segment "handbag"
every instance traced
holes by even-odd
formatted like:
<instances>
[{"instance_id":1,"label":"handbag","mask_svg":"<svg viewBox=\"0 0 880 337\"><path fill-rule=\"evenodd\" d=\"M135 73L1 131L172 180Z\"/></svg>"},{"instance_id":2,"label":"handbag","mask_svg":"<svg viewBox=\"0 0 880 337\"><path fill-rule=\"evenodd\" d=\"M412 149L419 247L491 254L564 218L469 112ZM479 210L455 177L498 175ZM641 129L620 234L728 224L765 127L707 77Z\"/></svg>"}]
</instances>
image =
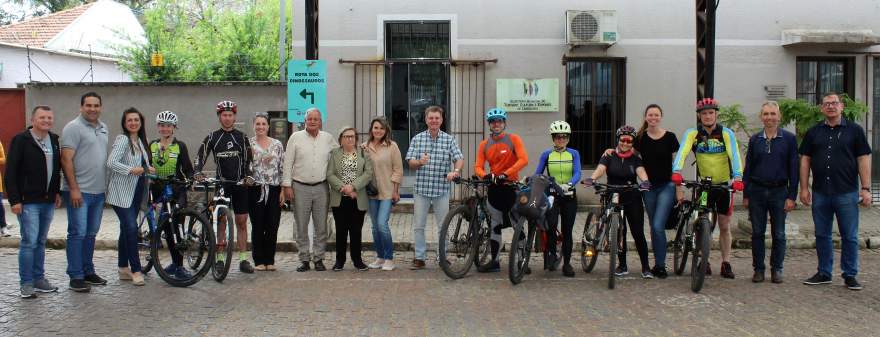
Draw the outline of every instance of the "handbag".
<instances>
[{"instance_id":1,"label":"handbag","mask_svg":"<svg viewBox=\"0 0 880 337\"><path fill-rule=\"evenodd\" d=\"M374 197L378 195L380 193L379 192L372 179L365 187L366 194L370 197ZM361 157L364 157L364 153L363 148L360 149L361 155Z\"/></svg>"}]
</instances>

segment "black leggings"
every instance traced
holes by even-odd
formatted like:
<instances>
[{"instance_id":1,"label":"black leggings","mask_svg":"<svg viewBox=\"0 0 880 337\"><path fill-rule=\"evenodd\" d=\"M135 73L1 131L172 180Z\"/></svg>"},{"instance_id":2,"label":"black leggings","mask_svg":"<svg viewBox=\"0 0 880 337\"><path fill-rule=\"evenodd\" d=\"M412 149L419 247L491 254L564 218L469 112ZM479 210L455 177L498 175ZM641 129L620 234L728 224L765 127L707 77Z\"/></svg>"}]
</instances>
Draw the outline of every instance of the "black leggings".
<instances>
[{"instance_id":1,"label":"black leggings","mask_svg":"<svg viewBox=\"0 0 880 337\"><path fill-rule=\"evenodd\" d=\"M573 228L577 211L577 201L576 196L563 196L555 199L553 207L548 212L546 219L548 227L548 248L550 254L556 254L556 230L560 214L562 218L561 234L562 238L562 252L565 264L569 264L571 256L573 244Z\"/></svg>"},{"instance_id":2,"label":"black leggings","mask_svg":"<svg viewBox=\"0 0 880 337\"><path fill-rule=\"evenodd\" d=\"M649 264L647 243L644 232L644 207L641 198L629 198L631 201L624 206L624 214L626 218L625 222L629 224L629 228L636 245L639 255L643 271L650 270ZM627 248L626 247L626 241L624 240L623 248L618 255L619 264L622 268L627 266L626 257ZM623 237L626 238L626 226L621 225L620 229Z\"/></svg>"}]
</instances>

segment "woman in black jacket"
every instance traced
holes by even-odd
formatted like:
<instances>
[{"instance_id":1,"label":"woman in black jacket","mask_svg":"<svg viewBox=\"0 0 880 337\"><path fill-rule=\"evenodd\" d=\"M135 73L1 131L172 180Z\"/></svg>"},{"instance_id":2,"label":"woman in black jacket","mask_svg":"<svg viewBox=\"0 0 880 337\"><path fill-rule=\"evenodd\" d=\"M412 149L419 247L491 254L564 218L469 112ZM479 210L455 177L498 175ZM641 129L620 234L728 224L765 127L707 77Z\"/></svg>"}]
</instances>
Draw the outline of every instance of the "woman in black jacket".
<instances>
[{"instance_id":1,"label":"woman in black jacket","mask_svg":"<svg viewBox=\"0 0 880 337\"><path fill-rule=\"evenodd\" d=\"M48 106L38 106L33 109L31 119L32 126L12 139L6 165L5 185L12 212L17 215L20 225L21 236L19 262L21 298L35 298L37 292L54 292L58 289L45 279L43 265L48 231L54 212L54 208L60 206L60 150L58 136L50 131L53 126L53 113Z\"/></svg>"}]
</instances>

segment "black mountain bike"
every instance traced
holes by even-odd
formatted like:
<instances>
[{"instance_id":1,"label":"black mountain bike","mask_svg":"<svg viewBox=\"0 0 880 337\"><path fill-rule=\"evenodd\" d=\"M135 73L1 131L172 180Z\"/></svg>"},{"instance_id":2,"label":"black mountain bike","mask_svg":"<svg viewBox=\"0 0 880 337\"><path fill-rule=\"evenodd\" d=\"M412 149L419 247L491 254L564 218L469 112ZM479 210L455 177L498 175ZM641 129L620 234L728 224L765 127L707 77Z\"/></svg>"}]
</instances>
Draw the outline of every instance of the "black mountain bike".
<instances>
[{"instance_id":1,"label":"black mountain bike","mask_svg":"<svg viewBox=\"0 0 880 337\"><path fill-rule=\"evenodd\" d=\"M691 201L682 208L674 239L667 245L671 248L674 258L674 271L677 275L681 275L686 267L688 254L691 254L691 290L698 293L703 286L707 269L712 239L711 234L717 219L717 211L714 206L710 207L708 197L710 191L715 190L729 193L731 189L725 185L713 185L710 176L697 181L686 181L682 184L693 191Z\"/></svg>"},{"instance_id":2,"label":"black mountain bike","mask_svg":"<svg viewBox=\"0 0 880 337\"><path fill-rule=\"evenodd\" d=\"M478 268L491 263L490 250L490 218L487 209L487 190L490 180L482 180L474 177L470 179L455 178L454 183L466 185L472 190L472 195L447 214L441 226L438 251L440 267L449 278L456 279L464 277L475 263Z\"/></svg>"},{"instance_id":3,"label":"black mountain bike","mask_svg":"<svg viewBox=\"0 0 880 337\"><path fill-rule=\"evenodd\" d=\"M634 184L628 185L608 185L594 182L593 187L600 196L601 206L598 215L590 212L586 221L582 238L583 256L581 260L584 271L588 273L593 270L600 252L608 252L609 256L608 287L614 289L616 280L615 271L618 252L624 247L626 231L623 229L624 209L620 202L620 194L627 192L638 190L638 185Z\"/></svg>"},{"instance_id":4,"label":"black mountain bike","mask_svg":"<svg viewBox=\"0 0 880 337\"><path fill-rule=\"evenodd\" d=\"M235 181L216 178L206 178L197 183L204 186L206 206L201 206L201 214L205 217L212 228L216 227L218 235L221 234L220 227L223 223L226 229L223 237L218 237L216 241L216 251L215 258L209 263L212 267L212 275L216 282L222 282L227 276L234 259L235 239L235 216L232 207L231 199L225 196L224 184L246 185L252 184L252 178L247 177L240 181ZM212 187L215 192L212 198L211 193Z\"/></svg>"}]
</instances>

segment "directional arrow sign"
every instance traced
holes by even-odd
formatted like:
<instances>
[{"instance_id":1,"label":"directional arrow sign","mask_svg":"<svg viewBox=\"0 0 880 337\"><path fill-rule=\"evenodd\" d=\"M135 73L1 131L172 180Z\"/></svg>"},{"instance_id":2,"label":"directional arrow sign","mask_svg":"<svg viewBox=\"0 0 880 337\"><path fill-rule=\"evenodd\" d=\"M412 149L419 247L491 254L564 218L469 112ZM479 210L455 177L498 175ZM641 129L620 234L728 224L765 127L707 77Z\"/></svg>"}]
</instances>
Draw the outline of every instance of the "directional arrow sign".
<instances>
[{"instance_id":1,"label":"directional arrow sign","mask_svg":"<svg viewBox=\"0 0 880 337\"><path fill-rule=\"evenodd\" d=\"M321 60L290 60L288 64L288 77L287 81L288 91L287 99L288 103L288 121L296 123L303 123L305 119L305 112L310 108L318 108L322 114L322 120L326 121L327 116L326 63Z\"/></svg>"}]
</instances>

